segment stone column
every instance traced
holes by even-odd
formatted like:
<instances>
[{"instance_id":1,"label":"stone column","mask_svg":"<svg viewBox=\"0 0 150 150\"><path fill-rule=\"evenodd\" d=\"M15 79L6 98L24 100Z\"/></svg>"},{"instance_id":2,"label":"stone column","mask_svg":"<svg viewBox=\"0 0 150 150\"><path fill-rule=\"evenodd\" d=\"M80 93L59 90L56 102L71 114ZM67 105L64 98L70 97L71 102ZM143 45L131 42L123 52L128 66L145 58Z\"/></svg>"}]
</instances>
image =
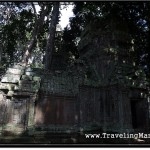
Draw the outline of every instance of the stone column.
<instances>
[{"instance_id":1,"label":"stone column","mask_svg":"<svg viewBox=\"0 0 150 150\"><path fill-rule=\"evenodd\" d=\"M27 123L28 133L29 135L33 135L35 130L35 125L34 127L35 123L34 121L35 119L35 102L37 99L37 98L34 94L32 97L31 95L29 100L28 107L28 125Z\"/></svg>"}]
</instances>

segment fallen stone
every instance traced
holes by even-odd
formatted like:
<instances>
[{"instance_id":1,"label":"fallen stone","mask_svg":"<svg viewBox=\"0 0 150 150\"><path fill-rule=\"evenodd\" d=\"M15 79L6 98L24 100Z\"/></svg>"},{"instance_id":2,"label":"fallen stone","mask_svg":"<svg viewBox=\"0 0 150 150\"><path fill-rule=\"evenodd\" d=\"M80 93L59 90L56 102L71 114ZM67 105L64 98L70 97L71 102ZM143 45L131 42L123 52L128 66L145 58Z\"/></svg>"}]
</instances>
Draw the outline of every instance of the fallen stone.
<instances>
[{"instance_id":1,"label":"fallen stone","mask_svg":"<svg viewBox=\"0 0 150 150\"><path fill-rule=\"evenodd\" d=\"M24 70L22 69L10 68L9 67L6 73L10 74L9 73L20 75L24 73Z\"/></svg>"},{"instance_id":2,"label":"fallen stone","mask_svg":"<svg viewBox=\"0 0 150 150\"><path fill-rule=\"evenodd\" d=\"M19 86L17 85L15 85L14 90L15 91L19 90Z\"/></svg>"},{"instance_id":3,"label":"fallen stone","mask_svg":"<svg viewBox=\"0 0 150 150\"><path fill-rule=\"evenodd\" d=\"M26 71L25 74L26 75L30 76L31 75L32 76L36 74L33 72Z\"/></svg>"},{"instance_id":4,"label":"fallen stone","mask_svg":"<svg viewBox=\"0 0 150 150\"><path fill-rule=\"evenodd\" d=\"M13 96L14 92L15 91L8 91L7 96Z\"/></svg>"},{"instance_id":5,"label":"fallen stone","mask_svg":"<svg viewBox=\"0 0 150 150\"><path fill-rule=\"evenodd\" d=\"M0 89L2 90L6 90L4 89L9 90L13 90L15 86L14 84L2 83L0 83Z\"/></svg>"},{"instance_id":6,"label":"fallen stone","mask_svg":"<svg viewBox=\"0 0 150 150\"><path fill-rule=\"evenodd\" d=\"M34 70L29 67L27 69L26 67L26 72L32 72Z\"/></svg>"},{"instance_id":7,"label":"fallen stone","mask_svg":"<svg viewBox=\"0 0 150 150\"><path fill-rule=\"evenodd\" d=\"M0 102L3 101L4 97L2 93L0 93Z\"/></svg>"},{"instance_id":8,"label":"fallen stone","mask_svg":"<svg viewBox=\"0 0 150 150\"><path fill-rule=\"evenodd\" d=\"M16 64L11 68L20 69L25 69L25 66L23 64L19 63L20 64Z\"/></svg>"},{"instance_id":9,"label":"fallen stone","mask_svg":"<svg viewBox=\"0 0 150 150\"><path fill-rule=\"evenodd\" d=\"M2 78L1 82L4 83L18 83L18 82L20 79L21 75L7 74Z\"/></svg>"}]
</instances>

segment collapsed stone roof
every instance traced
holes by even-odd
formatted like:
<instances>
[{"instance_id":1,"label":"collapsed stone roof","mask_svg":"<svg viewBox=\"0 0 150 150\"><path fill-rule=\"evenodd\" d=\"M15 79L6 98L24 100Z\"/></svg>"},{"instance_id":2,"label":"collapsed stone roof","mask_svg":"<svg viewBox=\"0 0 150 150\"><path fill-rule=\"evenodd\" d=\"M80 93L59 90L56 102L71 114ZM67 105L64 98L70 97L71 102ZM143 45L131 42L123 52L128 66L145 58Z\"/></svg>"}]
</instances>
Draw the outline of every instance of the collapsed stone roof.
<instances>
[{"instance_id":1,"label":"collapsed stone roof","mask_svg":"<svg viewBox=\"0 0 150 150\"><path fill-rule=\"evenodd\" d=\"M43 69L36 68L26 67L20 64L17 64L12 67L7 69L6 73L2 78L0 84L0 90L4 91L5 95L6 93L7 98L11 99L15 97L22 97L37 96L37 92L41 92L45 94L55 94L67 96L74 96L78 93L79 87L82 81L79 77L72 74L71 72L55 71L48 72Z\"/></svg>"},{"instance_id":2,"label":"collapsed stone roof","mask_svg":"<svg viewBox=\"0 0 150 150\"><path fill-rule=\"evenodd\" d=\"M2 78L0 84L0 90L4 91L4 92L9 100L15 97L26 97L26 98L30 96L35 96L38 91L39 91L41 78L37 76L33 75L31 75L30 70L23 66L24 65L16 64L18 65L14 65L13 68L8 68L6 72Z\"/></svg>"}]
</instances>

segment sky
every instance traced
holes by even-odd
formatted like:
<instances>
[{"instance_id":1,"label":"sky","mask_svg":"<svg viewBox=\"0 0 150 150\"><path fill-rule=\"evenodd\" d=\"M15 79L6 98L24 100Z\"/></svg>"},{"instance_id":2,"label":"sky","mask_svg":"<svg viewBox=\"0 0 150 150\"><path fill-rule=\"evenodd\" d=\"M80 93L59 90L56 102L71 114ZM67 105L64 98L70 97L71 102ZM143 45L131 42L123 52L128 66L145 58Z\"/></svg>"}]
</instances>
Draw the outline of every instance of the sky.
<instances>
[{"instance_id":1,"label":"sky","mask_svg":"<svg viewBox=\"0 0 150 150\"><path fill-rule=\"evenodd\" d=\"M65 26L66 27L69 23L69 17L73 17L73 12L72 11L73 7L74 6L70 5L68 7L63 9L59 12L61 12L60 19L59 25L60 24L62 28L63 30ZM35 5L37 13L40 9L41 8L37 5Z\"/></svg>"},{"instance_id":2,"label":"sky","mask_svg":"<svg viewBox=\"0 0 150 150\"><path fill-rule=\"evenodd\" d=\"M69 17L73 17L73 11L72 13L73 6L71 5L69 5L68 8L66 8L62 10L61 11L61 16L59 24L60 24L62 28L63 30L65 26L66 27L69 23Z\"/></svg>"}]
</instances>

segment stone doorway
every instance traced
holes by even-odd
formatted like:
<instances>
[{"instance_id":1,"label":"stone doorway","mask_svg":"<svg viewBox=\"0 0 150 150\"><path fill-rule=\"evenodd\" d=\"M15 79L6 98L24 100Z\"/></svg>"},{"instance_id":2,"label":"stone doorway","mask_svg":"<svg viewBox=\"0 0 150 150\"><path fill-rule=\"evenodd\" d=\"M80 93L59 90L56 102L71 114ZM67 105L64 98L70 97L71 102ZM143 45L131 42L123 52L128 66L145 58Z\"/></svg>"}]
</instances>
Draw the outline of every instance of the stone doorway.
<instances>
[{"instance_id":1,"label":"stone doorway","mask_svg":"<svg viewBox=\"0 0 150 150\"><path fill-rule=\"evenodd\" d=\"M131 112L132 116L131 114L132 120L132 125L133 129L142 129L146 126L147 122L146 120L147 118L145 106L144 103L145 105L145 101L142 99L137 99L139 100L135 99L132 99L131 102Z\"/></svg>"},{"instance_id":2,"label":"stone doorway","mask_svg":"<svg viewBox=\"0 0 150 150\"><path fill-rule=\"evenodd\" d=\"M8 100L7 109L6 118L7 122L6 120L5 125L3 128L4 135L7 131L9 134L10 135L17 134L21 134L26 131L25 130L27 126L28 114L27 104L27 100L14 99L15 100L9 101Z\"/></svg>"},{"instance_id":3,"label":"stone doorway","mask_svg":"<svg viewBox=\"0 0 150 150\"><path fill-rule=\"evenodd\" d=\"M27 104L26 100L15 100L13 103L13 110L12 119L12 123L13 125L21 128L25 128L25 127L27 120Z\"/></svg>"}]
</instances>

